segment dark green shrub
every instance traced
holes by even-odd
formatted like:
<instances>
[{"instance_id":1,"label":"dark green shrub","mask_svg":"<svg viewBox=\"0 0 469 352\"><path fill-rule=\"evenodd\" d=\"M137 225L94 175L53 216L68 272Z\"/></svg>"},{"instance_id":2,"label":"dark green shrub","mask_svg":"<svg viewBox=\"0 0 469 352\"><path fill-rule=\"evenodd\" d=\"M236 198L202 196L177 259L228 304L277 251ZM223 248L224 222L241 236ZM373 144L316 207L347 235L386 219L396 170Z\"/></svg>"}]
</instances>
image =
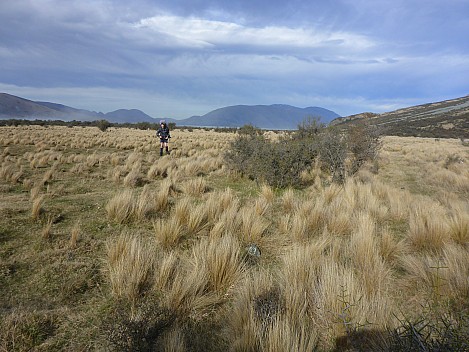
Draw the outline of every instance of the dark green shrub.
<instances>
[{"instance_id":1,"label":"dark green shrub","mask_svg":"<svg viewBox=\"0 0 469 352\"><path fill-rule=\"evenodd\" d=\"M238 133L241 135L246 135L250 136L261 135L262 133L262 131L258 128L250 124L245 124L247 125L244 125L238 129Z\"/></svg>"},{"instance_id":2,"label":"dark green shrub","mask_svg":"<svg viewBox=\"0 0 469 352\"><path fill-rule=\"evenodd\" d=\"M105 132L110 126L111 128L111 123L106 120L100 120L96 122L96 126L103 132Z\"/></svg>"},{"instance_id":3,"label":"dark green shrub","mask_svg":"<svg viewBox=\"0 0 469 352\"><path fill-rule=\"evenodd\" d=\"M282 140L278 142L271 142L260 136L254 136L240 135L232 144L230 150L225 154L225 159L229 167L248 177L268 184L275 187L299 186L301 183L300 173L313 163L316 152L309 146L305 139Z\"/></svg>"},{"instance_id":4,"label":"dark green shrub","mask_svg":"<svg viewBox=\"0 0 469 352\"><path fill-rule=\"evenodd\" d=\"M319 158L323 169L331 176L333 182L343 183L346 176L355 174L363 165L367 161L376 159L380 146L379 134L372 126L364 125L358 125L346 130L341 130L336 127L326 127L316 118L308 118L299 126L297 131L288 135L279 141L272 142L257 134L261 131L249 126L244 126L243 131L232 143L224 158L228 167L248 177L280 188L302 186L301 173L306 170Z\"/></svg>"},{"instance_id":5,"label":"dark green shrub","mask_svg":"<svg viewBox=\"0 0 469 352\"><path fill-rule=\"evenodd\" d=\"M322 123L320 121L320 117L315 117L311 116L306 118L305 119L302 123L298 125L298 130L296 133L297 138L309 138L317 136L321 131L323 131L326 126Z\"/></svg>"}]
</instances>

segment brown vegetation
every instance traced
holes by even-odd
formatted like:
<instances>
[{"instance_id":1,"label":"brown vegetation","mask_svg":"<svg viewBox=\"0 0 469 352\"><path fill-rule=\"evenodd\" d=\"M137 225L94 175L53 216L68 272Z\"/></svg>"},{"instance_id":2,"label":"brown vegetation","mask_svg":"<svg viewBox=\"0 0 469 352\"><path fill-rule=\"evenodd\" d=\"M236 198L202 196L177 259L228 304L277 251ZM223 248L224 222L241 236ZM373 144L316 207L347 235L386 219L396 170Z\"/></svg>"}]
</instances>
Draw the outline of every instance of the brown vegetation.
<instances>
[{"instance_id":1,"label":"brown vegetation","mask_svg":"<svg viewBox=\"0 0 469 352\"><path fill-rule=\"evenodd\" d=\"M344 173L340 184L333 182L335 173L316 160L297 172L300 188L277 188L259 180L252 180L224 167L222 156L236 135L230 133L198 130L174 132L171 156L158 157L159 144L151 131L108 128L104 134L98 128L21 126L0 128L0 313L0 351L49 350L127 350L222 351L345 350L403 351L423 347L431 351L439 342L450 350L467 347L469 252L469 149L458 140L385 137L380 152L371 162L357 162L352 173Z\"/></svg>"}]
</instances>

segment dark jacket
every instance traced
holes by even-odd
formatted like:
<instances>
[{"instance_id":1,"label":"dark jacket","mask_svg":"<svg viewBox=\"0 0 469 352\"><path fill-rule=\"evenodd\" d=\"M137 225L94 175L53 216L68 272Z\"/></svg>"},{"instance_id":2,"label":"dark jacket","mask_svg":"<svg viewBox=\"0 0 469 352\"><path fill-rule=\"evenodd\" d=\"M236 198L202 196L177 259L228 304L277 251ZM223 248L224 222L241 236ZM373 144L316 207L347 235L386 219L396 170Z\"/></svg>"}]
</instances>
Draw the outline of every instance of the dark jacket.
<instances>
[{"instance_id":1,"label":"dark jacket","mask_svg":"<svg viewBox=\"0 0 469 352\"><path fill-rule=\"evenodd\" d=\"M166 125L163 127L160 126L157 131L156 134L160 139L166 139L171 138L169 129Z\"/></svg>"}]
</instances>

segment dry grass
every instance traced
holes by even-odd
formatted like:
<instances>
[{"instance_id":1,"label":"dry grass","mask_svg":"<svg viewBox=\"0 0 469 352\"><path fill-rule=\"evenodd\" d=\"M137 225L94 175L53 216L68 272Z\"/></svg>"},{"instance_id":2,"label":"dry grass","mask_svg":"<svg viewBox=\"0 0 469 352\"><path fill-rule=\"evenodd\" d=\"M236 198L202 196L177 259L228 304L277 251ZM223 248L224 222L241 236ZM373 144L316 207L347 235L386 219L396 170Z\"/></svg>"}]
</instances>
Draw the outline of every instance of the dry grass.
<instances>
[{"instance_id":1,"label":"dry grass","mask_svg":"<svg viewBox=\"0 0 469 352\"><path fill-rule=\"evenodd\" d=\"M109 279L113 295L119 298L125 298L134 305L137 303L143 292L148 284L153 265L153 257L151 249L147 248L138 238L127 235L122 235L115 239L112 239L107 242L107 267Z\"/></svg>"},{"instance_id":2,"label":"dry grass","mask_svg":"<svg viewBox=\"0 0 469 352\"><path fill-rule=\"evenodd\" d=\"M109 219L121 224L124 223L129 222L132 218L135 212L136 204L133 191L129 189L127 189L117 194L107 203L106 208L107 214Z\"/></svg>"},{"instance_id":3,"label":"dry grass","mask_svg":"<svg viewBox=\"0 0 469 352\"><path fill-rule=\"evenodd\" d=\"M409 221L409 228L408 239L413 247L420 251L439 251L443 249L445 244L449 241L450 237L449 230L446 220L446 216L444 210L440 207L436 205L430 205L417 203L411 213Z\"/></svg>"},{"instance_id":4,"label":"dry grass","mask_svg":"<svg viewBox=\"0 0 469 352\"><path fill-rule=\"evenodd\" d=\"M342 185L329 184L327 176L317 165L302 174L310 188L279 191L229 173L222 165L222 154L235 134L201 130L174 131L171 156L158 157L159 144L152 131L110 128L105 134L94 128L24 127L0 127L1 162L0 175L0 225L0 307L8 307L8 313L0 318L0 349L16 350L107 350L100 328L111 303L128 310L125 300L130 304L130 316L136 317L146 303L168 311L174 320L157 340L160 349L171 351L202 350L195 340L204 340L203 349L209 351L339 350L336 340L371 327L380 332L398 326L393 314L406 313L411 320L424 316L435 302L454 320L454 310L465 311L469 289L469 204L467 200L468 150L459 141L388 137L384 139L378 170L365 169ZM52 320L37 318L48 306L47 316L68 317L53 320L53 329L46 330ZM261 255L253 258L247 247L256 243ZM35 340L32 331L48 331ZM47 199L47 216L43 216L45 195Z\"/></svg>"},{"instance_id":5,"label":"dry grass","mask_svg":"<svg viewBox=\"0 0 469 352\"><path fill-rule=\"evenodd\" d=\"M208 188L207 187L207 183L204 178L200 177L196 177L198 178L190 179L181 185L181 187L184 193L188 195L195 196L199 196L206 192Z\"/></svg>"},{"instance_id":6,"label":"dry grass","mask_svg":"<svg viewBox=\"0 0 469 352\"><path fill-rule=\"evenodd\" d=\"M233 237L228 235L217 239L210 239L204 238L194 247L192 256L194 261L194 266L197 272L206 275L208 283L208 289L216 292L221 295L228 289L234 285L240 277L243 269L240 253L240 243Z\"/></svg>"},{"instance_id":7,"label":"dry grass","mask_svg":"<svg viewBox=\"0 0 469 352\"><path fill-rule=\"evenodd\" d=\"M70 237L69 246L71 249L75 249L80 238L81 230L81 224L78 220L73 226L70 233Z\"/></svg>"},{"instance_id":8,"label":"dry grass","mask_svg":"<svg viewBox=\"0 0 469 352\"><path fill-rule=\"evenodd\" d=\"M45 197L42 195L40 196L38 196L32 200L31 217L33 220L37 220L44 211L43 205Z\"/></svg>"},{"instance_id":9,"label":"dry grass","mask_svg":"<svg viewBox=\"0 0 469 352\"><path fill-rule=\"evenodd\" d=\"M49 216L47 220L47 221L42 229L41 234L42 239L48 240L51 239L52 235L52 230L53 220L51 216Z\"/></svg>"},{"instance_id":10,"label":"dry grass","mask_svg":"<svg viewBox=\"0 0 469 352\"><path fill-rule=\"evenodd\" d=\"M141 193L137 199L136 202L134 211L136 219L140 221L148 217L157 210L157 205L155 201L154 195L149 185L145 185L143 188ZM158 210L162 209L162 204L158 204Z\"/></svg>"},{"instance_id":11,"label":"dry grass","mask_svg":"<svg viewBox=\"0 0 469 352\"><path fill-rule=\"evenodd\" d=\"M179 218L177 216L173 216L168 219L162 219L156 220L153 224L155 237L158 244L166 249L171 249L175 247L179 242L182 238L184 234L182 225Z\"/></svg>"}]
</instances>

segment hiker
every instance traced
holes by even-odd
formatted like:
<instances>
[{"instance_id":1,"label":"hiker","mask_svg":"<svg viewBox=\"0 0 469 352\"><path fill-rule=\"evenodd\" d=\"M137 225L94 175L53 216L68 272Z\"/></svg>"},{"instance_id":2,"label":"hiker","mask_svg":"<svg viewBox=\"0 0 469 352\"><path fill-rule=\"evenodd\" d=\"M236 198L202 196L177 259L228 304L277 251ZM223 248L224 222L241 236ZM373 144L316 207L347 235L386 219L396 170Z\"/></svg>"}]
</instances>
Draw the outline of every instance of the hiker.
<instances>
[{"instance_id":1,"label":"hiker","mask_svg":"<svg viewBox=\"0 0 469 352\"><path fill-rule=\"evenodd\" d=\"M163 154L163 148L165 148L166 154L170 155L169 154L169 151L168 146L169 138L171 138L170 133L170 131L167 125L165 120L161 120L160 122L160 126L157 131L156 134L160 139L160 156L164 155Z\"/></svg>"}]
</instances>

